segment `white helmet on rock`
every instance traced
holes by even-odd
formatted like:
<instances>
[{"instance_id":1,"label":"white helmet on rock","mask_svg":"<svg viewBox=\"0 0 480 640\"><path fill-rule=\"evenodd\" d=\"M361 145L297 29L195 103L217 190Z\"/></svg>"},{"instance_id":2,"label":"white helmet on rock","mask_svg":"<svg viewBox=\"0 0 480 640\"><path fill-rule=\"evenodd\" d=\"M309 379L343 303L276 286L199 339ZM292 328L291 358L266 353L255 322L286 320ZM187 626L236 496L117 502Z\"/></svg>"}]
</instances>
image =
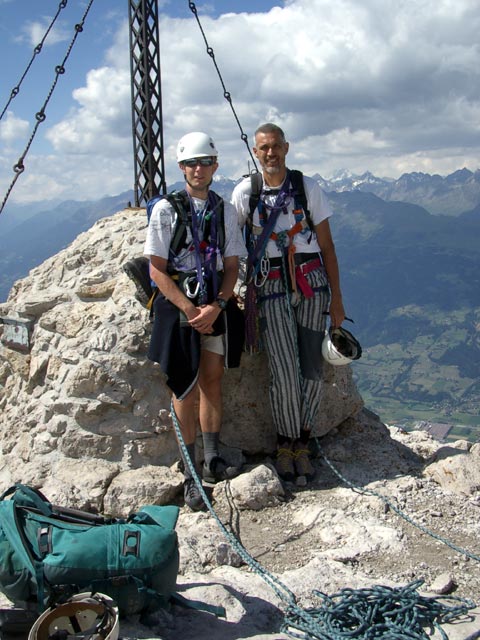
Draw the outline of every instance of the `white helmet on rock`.
<instances>
[{"instance_id":1,"label":"white helmet on rock","mask_svg":"<svg viewBox=\"0 0 480 640\"><path fill-rule=\"evenodd\" d=\"M205 157L217 157L218 153L212 138L204 132L193 132L183 136L178 143L177 148L177 162L181 162L189 159Z\"/></svg>"},{"instance_id":2,"label":"white helmet on rock","mask_svg":"<svg viewBox=\"0 0 480 640\"><path fill-rule=\"evenodd\" d=\"M103 594L87 592L78 594L72 597L63 604L54 605L47 610L37 619L28 636L28 640L48 640L52 638L64 638L73 639L78 637L84 640L117 640L119 636L119 614L117 606L109 596Z\"/></svg>"},{"instance_id":3,"label":"white helmet on rock","mask_svg":"<svg viewBox=\"0 0 480 640\"><path fill-rule=\"evenodd\" d=\"M335 366L348 364L352 361L360 358L362 353L362 349L359 343L350 332L342 327L334 328L330 327L325 333L325 337L322 343L322 355L326 361Z\"/></svg>"}]
</instances>

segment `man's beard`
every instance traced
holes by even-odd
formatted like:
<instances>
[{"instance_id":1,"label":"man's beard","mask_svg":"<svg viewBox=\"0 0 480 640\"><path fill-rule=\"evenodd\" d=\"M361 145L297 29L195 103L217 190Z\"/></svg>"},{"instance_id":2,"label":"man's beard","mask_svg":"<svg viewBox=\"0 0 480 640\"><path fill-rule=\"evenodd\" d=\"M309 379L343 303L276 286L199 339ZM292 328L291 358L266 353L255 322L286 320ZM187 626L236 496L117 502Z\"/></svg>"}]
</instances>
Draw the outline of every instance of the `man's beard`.
<instances>
[{"instance_id":1,"label":"man's beard","mask_svg":"<svg viewBox=\"0 0 480 640\"><path fill-rule=\"evenodd\" d=\"M263 169L266 173L270 175L274 175L279 173L282 171L282 167L278 165L270 166L267 165L263 167Z\"/></svg>"}]
</instances>

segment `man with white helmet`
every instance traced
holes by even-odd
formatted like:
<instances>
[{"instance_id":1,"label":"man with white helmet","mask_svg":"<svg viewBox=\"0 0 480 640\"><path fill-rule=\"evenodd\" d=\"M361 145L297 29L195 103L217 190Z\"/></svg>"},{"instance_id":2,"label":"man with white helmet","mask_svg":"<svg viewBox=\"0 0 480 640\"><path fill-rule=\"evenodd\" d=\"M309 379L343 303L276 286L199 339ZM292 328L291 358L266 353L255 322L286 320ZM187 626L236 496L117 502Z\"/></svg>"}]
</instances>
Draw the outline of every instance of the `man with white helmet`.
<instances>
[{"instance_id":1,"label":"man with white helmet","mask_svg":"<svg viewBox=\"0 0 480 640\"><path fill-rule=\"evenodd\" d=\"M243 342L243 322L238 322L239 311L232 299L238 275L239 259L246 251L234 208L209 188L218 165L218 153L212 138L204 132L192 132L182 137L177 146L177 163L185 178L185 190L178 193L176 199L162 198L153 207L143 253L150 258L150 273L160 292L154 303L154 322L148 357L159 364L173 393L173 406L190 459L195 462L196 418L197 398L204 451L203 478L212 483L233 477L239 472L219 455L219 435L222 418L222 402L221 383L224 366L238 366ZM184 497L187 505L194 510L203 508L203 500L182 450L185 469ZM237 326L231 331L236 318Z\"/></svg>"}]
</instances>

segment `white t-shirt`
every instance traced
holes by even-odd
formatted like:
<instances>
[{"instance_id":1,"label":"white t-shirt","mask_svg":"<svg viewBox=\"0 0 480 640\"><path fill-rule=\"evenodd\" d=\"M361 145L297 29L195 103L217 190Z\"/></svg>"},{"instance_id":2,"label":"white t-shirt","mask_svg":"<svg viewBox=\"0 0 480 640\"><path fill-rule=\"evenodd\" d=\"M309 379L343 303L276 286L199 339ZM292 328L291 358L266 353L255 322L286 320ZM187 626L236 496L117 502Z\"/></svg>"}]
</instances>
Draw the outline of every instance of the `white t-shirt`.
<instances>
[{"instance_id":1,"label":"white t-shirt","mask_svg":"<svg viewBox=\"0 0 480 640\"><path fill-rule=\"evenodd\" d=\"M316 181L311 177L303 176L305 192L312 222L316 225L333 215L325 194ZM251 184L250 177L247 177L235 187L232 196L232 203L237 211L240 226L243 227L249 214L249 200L251 192ZM293 236L293 241L297 252L308 253L316 253L320 251L315 233L311 234L310 229L307 227L304 233L298 233ZM294 208L294 196L287 198L286 203L287 213L280 212L274 228L275 233L291 229L296 222L293 212ZM281 253L274 240L269 239L265 253L270 257L280 257ZM262 190L261 198L269 207L274 205L277 195L264 195ZM260 226L258 207L253 214L253 226ZM264 183L264 189L268 189Z\"/></svg>"},{"instance_id":2,"label":"white t-shirt","mask_svg":"<svg viewBox=\"0 0 480 640\"><path fill-rule=\"evenodd\" d=\"M177 219L177 215L172 205L166 199L162 199L154 205L150 219L143 254L149 257L157 256L168 260L172 235ZM238 222L238 217L234 208L230 203L224 201L224 213L225 243L223 253L223 257L237 256L242 257L246 255L246 249ZM197 266L191 230L188 226L185 244L179 252L173 263L175 269L181 271L193 271ZM204 239L201 226L207 200L192 198L199 225L199 240ZM218 252L217 259L217 270L223 270L222 256Z\"/></svg>"}]
</instances>

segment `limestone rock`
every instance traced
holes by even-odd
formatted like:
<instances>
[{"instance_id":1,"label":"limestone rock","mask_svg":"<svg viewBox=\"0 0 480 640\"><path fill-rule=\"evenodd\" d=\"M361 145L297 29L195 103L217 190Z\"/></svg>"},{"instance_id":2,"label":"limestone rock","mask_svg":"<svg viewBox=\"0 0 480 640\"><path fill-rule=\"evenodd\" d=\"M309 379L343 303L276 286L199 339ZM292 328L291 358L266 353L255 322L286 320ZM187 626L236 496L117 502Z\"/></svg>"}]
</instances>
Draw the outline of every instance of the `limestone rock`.
<instances>
[{"instance_id":1,"label":"limestone rock","mask_svg":"<svg viewBox=\"0 0 480 640\"><path fill-rule=\"evenodd\" d=\"M426 476L432 478L444 488L458 494L469 495L480 492L480 443L473 444L464 442L462 447L462 443L456 443L457 446L445 445L438 450L434 461L426 467L425 472Z\"/></svg>"},{"instance_id":2,"label":"limestone rock","mask_svg":"<svg viewBox=\"0 0 480 640\"><path fill-rule=\"evenodd\" d=\"M135 287L121 268L126 261L142 253L146 227L145 210L128 209L97 222L90 230L78 236L70 246L31 271L28 277L15 283L7 302L0 306L0 315L19 320L27 319L33 327L28 350L19 350L0 342L0 479L6 484L27 479L38 487L47 486L57 495L56 486L72 487L58 496L75 503L103 507L136 509L150 492L143 483L124 500L107 493L109 483L117 476L130 487L126 472L151 467L170 467L179 455L170 417L170 395L158 366L146 359L151 327L148 313L134 298ZM226 371L224 383L225 409L222 444L238 460L247 455L267 454L275 450L276 436L272 423L268 395L268 370L265 354L254 356L245 354L240 369ZM313 434L322 435L357 413L364 405L352 379L350 367L333 367L326 365L324 405ZM76 477L66 478L67 471L75 472L77 462L85 465L89 477L98 473L98 486L92 499L92 481L76 483ZM174 482L170 490L158 492L154 500L171 500Z\"/></svg>"},{"instance_id":3,"label":"limestone rock","mask_svg":"<svg viewBox=\"0 0 480 640\"><path fill-rule=\"evenodd\" d=\"M386 427L376 415L364 408L348 367L325 367L325 398L311 444L317 474L313 483L303 488L280 483L267 459L276 446L268 399L268 370L265 355L244 355L241 368L225 372L225 409L221 452L235 464L245 463L245 472L235 480L205 489L212 500L210 511L192 513L183 505L177 525L181 560L177 589L186 597L226 607L226 619L177 607L151 615L148 627L137 617L120 621L123 640L225 639L287 640L280 630L287 605L281 595L291 590L302 607L319 606L314 590L331 595L344 588L355 589L381 584L393 586L420 579L440 594L454 587L456 597L477 597L480 590L478 566L479 446L461 442L443 445L424 432L410 433ZM54 504L124 516L146 504L182 503L182 476L174 462L179 455L170 415L170 396L158 367L146 359L150 328L148 314L134 298L134 287L120 267L141 252L147 219L143 210L129 209L103 220L13 286L8 302L0 306L0 316L31 320L30 350L12 348L0 342L0 490L20 481L40 488ZM451 640L478 637L480 609L461 622L443 625ZM0 606L10 605L0 594Z\"/></svg>"}]
</instances>

